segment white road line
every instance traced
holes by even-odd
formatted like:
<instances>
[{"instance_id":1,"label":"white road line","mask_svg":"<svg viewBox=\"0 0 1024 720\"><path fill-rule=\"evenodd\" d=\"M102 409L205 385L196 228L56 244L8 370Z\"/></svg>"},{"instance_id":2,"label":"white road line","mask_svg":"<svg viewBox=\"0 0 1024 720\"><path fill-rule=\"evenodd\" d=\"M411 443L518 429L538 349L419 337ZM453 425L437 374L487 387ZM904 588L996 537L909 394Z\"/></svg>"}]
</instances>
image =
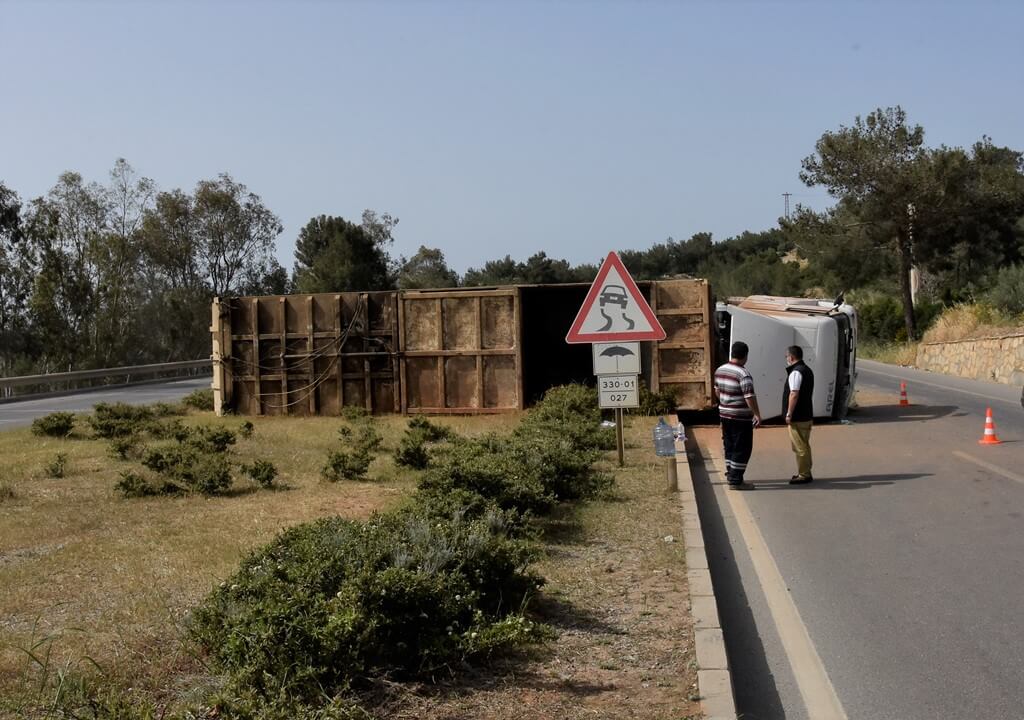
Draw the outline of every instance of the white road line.
<instances>
[{"instance_id":1,"label":"white road line","mask_svg":"<svg viewBox=\"0 0 1024 720\"><path fill-rule=\"evenodd\" d=\"M726 495L748 551L809 716L814 720L847 720L847 716L789 592L785 582L749 509L746 500L740 492L726 490ZM711 457L721 476L725 477L724 464L720 457Z\"/></svg>"},{"instance_id":2,"label":"white road line","mask_svg":"<svg viewBox=\"0 0 1024 720\"><path fill-rule=\"evenodd\" d=\"M911 379L905 374L894 374L885 372L871 368L860 368L867 373L875 373L896 379L902 380L909 383L926 385L943 390L965 394L993 401L1006 403L1017 405L1019 401L1015 399L1010 400L987 395L944 385L933 383L915 378Z\"/></svg>"},{"instance_id":3,"label":"white road line","mask_svg":"<svg viewBox=\"0 0 1024 720\"><path fill-rule=\"evenodd\" d=\"M962 451L953 451L953 455L961 459L968 461L1013 481L1024 484L1024 476L1018 474L982 460Z\"/></svg>"}]
</instances>

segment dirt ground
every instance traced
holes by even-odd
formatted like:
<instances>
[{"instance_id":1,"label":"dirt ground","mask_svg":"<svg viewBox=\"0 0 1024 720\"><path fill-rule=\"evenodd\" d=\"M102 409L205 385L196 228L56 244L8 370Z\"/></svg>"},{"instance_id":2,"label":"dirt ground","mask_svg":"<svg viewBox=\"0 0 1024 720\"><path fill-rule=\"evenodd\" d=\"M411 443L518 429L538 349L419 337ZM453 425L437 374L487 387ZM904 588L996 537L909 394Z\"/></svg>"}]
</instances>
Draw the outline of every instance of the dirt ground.
<instances>
[{"instance_id":1,"label":"dirt ground","mask_svg":"<svg viewBox=\"0 0 1024 720\"><path fill-rule=\"evenodd\" d=\"M237 455L270 459L279 467L284 490L272 492L243 488L225 497L121 499L113 488L123 464L109 458L106 443L81 437L66 440L38 439L24 429L0 434L0 474L14 495L0 500L0 696L25 691L25 680L39 676L25 650L49 654L51 670L91 671L94 661L109 679L173 703L195 697L210 680L184 640L183 620L213 585L229 575L244 554L291 524L333 514L359 519L396 503L415 487L415 474L397 469L386 452L371 467L372 483L323 483L317 473L335 440L339 420L257 418L254 439L238 441ZM663 492L662 471L649 447L650 419L638 417L627 430L627 467L617 471L614 496L568 509L547 523L545 542L548 552L539 569L549 582L533 608L558 630L558 640L528 656L507 659L433 684L384 688L375 710L380 717L437 719L474 718L640 718L676 720L698 716L693 649L678 503ZM516 417L443 419L460 432L468 434L511 427ZM394 448L405 424L402 417L380 419L386 447ZM58 451L67 454L67 474L59 479L46 478L43 469ZM193 415L186 422L238 426L240 419Z\"/></svg>"}]
</instances>

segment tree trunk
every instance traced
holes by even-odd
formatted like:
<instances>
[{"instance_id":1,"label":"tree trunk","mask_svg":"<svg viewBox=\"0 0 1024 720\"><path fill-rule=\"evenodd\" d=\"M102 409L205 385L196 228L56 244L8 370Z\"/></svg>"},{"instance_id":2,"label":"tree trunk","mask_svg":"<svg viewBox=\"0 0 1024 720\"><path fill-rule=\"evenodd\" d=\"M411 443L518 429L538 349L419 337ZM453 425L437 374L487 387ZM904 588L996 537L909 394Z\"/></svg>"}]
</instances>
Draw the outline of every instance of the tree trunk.
<instances>
[{"instance_id":1,"label":"tree trunk","mask_svg":"<svg viewBox=\"0 0 1024 720\"><path fill-rule=\"evenodd\" d=\"M902 230L898 239L900 285L904 314L905 325L908 341L913 341L917 337L915 316L911 288L911 278L912 256L909 238Z\"/></svg>"}]
</instances>

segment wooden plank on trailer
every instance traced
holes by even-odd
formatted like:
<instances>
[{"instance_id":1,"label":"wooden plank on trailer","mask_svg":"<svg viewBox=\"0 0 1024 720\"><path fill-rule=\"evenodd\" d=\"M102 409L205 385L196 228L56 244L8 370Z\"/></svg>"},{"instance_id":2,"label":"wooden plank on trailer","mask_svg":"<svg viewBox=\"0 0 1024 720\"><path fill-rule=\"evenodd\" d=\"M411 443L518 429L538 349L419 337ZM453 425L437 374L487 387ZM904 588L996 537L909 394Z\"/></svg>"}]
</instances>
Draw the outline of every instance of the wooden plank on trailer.
<instances>
[{"instance_id":1,"label":"wooden plank on trailer","mask_svg":"<svg viewBox=\"0 0 1024 720\"><path fill-rule=\"evenodd\" d=\"M372 413L374 408L373 403L373 392L371 376L371 365L369 357L364 357L363 363L364 385L364 405L367 411ZM363 344L363 348L364 352L370 352L369 341L370 322L369 301L369 297L368 293L362 293L360 297L362 301L363 311L365 321L364 325Z\"/></svg>"},{"instance_id":2,"label":"wooden plank on trailer","mask_svg":"<svg viewBox=\"0 0 1024 720\"><path fill-rule=\"evenodd\" d=\"M212 355L213 371L212 386L214 398L214 411L217 416L223 416L223 395L224 379L223 356L221 345L222 324L220 314L220 297L215 297L211 306L212 316L210 330L212 338Z\"/></svg>"},{"instance_id":3,"label":"wooden plank on trailer","mask_svg":"<svg viewBox=\"0 0 1024 720\"><path fill-rule=\"evenodd\" d=\"M285 357L287 350L287 326L286 297L282 296L278 298L278 312L280 343L280 364L283 377L281 388L282 401L280 411L284 414L289 414L291 403L289 395L288 370L287 363Z\"/></svg>"},{"instance_id":4,"label":"wooden plank on trailer","mask_svg":"<svg viewBox=\"0 0 1024 720\"><path fill-rule=\"evenodd\" d=\"M260 354L259 337L259 298L253 297L251 300L251 340L253 357L252 360L254 373L255 377L254 382L254 393L253 398L256 404L256 411L255 413L258 417L263 415L262 399Z\"/></svg>"},{"instance_id":5,"label":"wooden plank on trailer","mask_svg":"<svg viewBox=\"0 0 1024 720\"><path fill-rule=\"evenodd\" d=\"M476 407L481 409L485 407L484 386L484 378L483 357L482 353L484 337L483 297L479 295L476 299L477 328L478 332L477 339L476 368L477 383L476 388Z\"/></svg>"},{"instance_id":6,"label":"wooden plank on trailer","mask_svg":"<svg viewBox=\"0 0 1024 720\"><path fill-rule=\"evenodd\" d=\"M307 338L308 368L309 398L309 411L311 415L317 415L317 388L315 387L317 379L316 374L316 364L314 352L315 348L314 331L314 318L313 297L310 295L305 298L305 304L307 316Z\"/></svg>"},{"instance_id":7,"label":"wooden plank on trailer","mask_svg":"<svg viewBox=\"0 0 1024 720\"><path fill-rule=\"evenodd\" d=\"M443 357L438 357L437 364L437 381L438 403L440 407L446 407L447 403L446 399L447 395L447 391L445 379L445 362ZM439 352L445 350L444 341L444 327L443 298L437 296L435 304L435 309L437 320L437 331L436 346Z\"/></svg>"},{"instance_id":8,"label":"wooden plank on trailer","mask_svg":"<svg viewBox=\"0 0 1024 720\"><path fill-rule=\"evenodd\" d=\"M405 340L405 303L404 296L400 293L396 294L398 307L397 338L399 372L398 377L398 392L400 400L400 411L403 415L408 414L407 375L407 366L405 356L406 345Z\"/></svg>"},{"instance_id":9,"label":"wooden plank on trailer","mask_svg":"<svg viewBox=\"0 0 1024 720\"><path fill-rule=\"evenodd\" d=\"M515 371L517 378L517 399L516 406L518 410L523 410L525 406L524 393L524 378L522 344L521 294L519 288L516 288L513 303L513 321L515 349Z\"/></svg>"},{"instance_id":10,"label":"wooden plank on trailer","mask_svg":"<svg viewBox=\"0 0 1024 720\"><path fill-rule=\"evenodd\" d=\"M335 367L337 384L338 411L341 412L344 406L343 358L343 332L342 328L343 318L343 300L342 295L338 294L334 296L336 309L335 318L335 332L334 334L337 354Z\"/></svg>"},{"instance_id":11,"label":"wooden plank on trailer","mask_svg":"<svg viewBox=\"0 0 1024 720\"><path fill-rule=\"evenodd\" d=\"M660 391L660 355L658 342L655 342L653 347L651 375L651 385L650 390L655 393ZM653 314L660 320L659 313L658 294L658 283L655 281L651 283L650 304Z\"/></svg>"}]
</instances>

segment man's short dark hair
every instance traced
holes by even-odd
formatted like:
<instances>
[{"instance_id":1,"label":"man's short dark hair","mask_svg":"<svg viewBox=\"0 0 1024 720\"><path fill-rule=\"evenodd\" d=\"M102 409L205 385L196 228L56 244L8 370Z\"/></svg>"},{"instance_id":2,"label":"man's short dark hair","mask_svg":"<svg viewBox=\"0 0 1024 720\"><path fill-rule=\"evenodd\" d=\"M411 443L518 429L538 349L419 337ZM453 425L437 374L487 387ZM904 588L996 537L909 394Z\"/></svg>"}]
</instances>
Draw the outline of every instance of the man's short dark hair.
<instances>
[{"instance_id":1,"label":"man's short dark hair","mask_svg":"<svg viewBox=\"0 0 1024 720\"><path fill-rule=\"evenodd\" d=\"M745 342L737 341L732 344L731 351L731 358L739 360L746 360L749 354L749 347Z\"/></svg>"},{"instance_id":2,"label":"man's short dark hair","mask_svg":"<svg viewBox=\"0 0 1024 720\"><path fill-rule=\"evenodd\" d=\"M794 345L787 348L789 355L797 360L803 360L803 352L801 347Z\"/></svg>"}]
</instances>

